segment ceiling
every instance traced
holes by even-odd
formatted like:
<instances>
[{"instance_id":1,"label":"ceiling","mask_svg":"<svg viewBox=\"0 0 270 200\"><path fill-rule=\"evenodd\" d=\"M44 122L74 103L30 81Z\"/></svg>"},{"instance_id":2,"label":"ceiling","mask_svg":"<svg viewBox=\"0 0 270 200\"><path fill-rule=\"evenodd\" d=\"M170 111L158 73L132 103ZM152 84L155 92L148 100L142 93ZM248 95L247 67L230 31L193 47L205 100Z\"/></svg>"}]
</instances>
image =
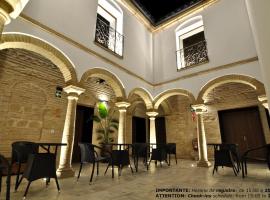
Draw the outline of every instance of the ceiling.
<instances>
[{"instance_id":1,"label":"ceiling","mask_svg":"<svg viewBox=\"0 0 270 200\"><path fill-rule=\"evenodd\" d=\"M178 14L185 11L190 8L195 6L200 3L205 1L207 0L130 0L142 13L151 23L153 26L157 26L166 21L167 21Z\"/></svg>"}]
</instances>

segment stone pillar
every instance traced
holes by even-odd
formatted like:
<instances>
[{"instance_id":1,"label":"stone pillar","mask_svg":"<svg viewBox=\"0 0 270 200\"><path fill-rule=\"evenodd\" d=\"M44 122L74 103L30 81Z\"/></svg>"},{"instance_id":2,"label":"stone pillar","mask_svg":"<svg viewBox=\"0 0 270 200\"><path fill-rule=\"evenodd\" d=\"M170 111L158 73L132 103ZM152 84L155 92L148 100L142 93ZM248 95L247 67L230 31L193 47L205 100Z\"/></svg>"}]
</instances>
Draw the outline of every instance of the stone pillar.
<instances>
[{"instance_id":1,"label":"stone pillar","mask_svg":"<svg viewBox=\"0 0 270 200\"><path fill-rule=\"evenodd\" d=\"M195 111L197 115L197 132L198 144L199 156L199 160L197 164L198 167L210 167L211 165L212 164L208 161L207 150L207 146L205 132L203 120L203 113L207 112L206 106L202 104L197 104L199 105L192 105L192 107Z\"/></svg>"},{"instance_id":2,"label":"stone pillar","mask_svg":"<svg viewBox=\"0 0 270 200\"><path fill-rule=\"evenodd\" d=\"M68 145L66 146L62 146L61 149L59 168L58 167L57 173L58 177L63 178L70 177L74 176L75 173L71 166L73 147L74 139L75 127L76 111L78 96L86 90L72 85L69 86L65 87L64 90L68 95L68 102L67 109L64 126L63 134L62 139L62 143L66 143Z\"/></svg>"},{"instance_id":3,"label":"stone pillar","mask_svg":"<svg viewBox=\"0 0 270 200\"><path fill-rule=\"evenodd\" d=\"M115 103L115 104L119 109L119 119L118 136L118 144L126 143L126 111L128 106L129 108L130 104L130 103L122 101L120 102Z\"/></svg>"},{"instance_id":4,"label":"stone pillar","mask_svg":"<svg viewBox=\"0 0 270 200\"><path fill-rule=\"evenodd\" d=\"M13 10L12 6L8 3L5 1L1 1L0 4L0 41L1 39L3 30L5 25L9 23L10 23L11 20L9 15Z\"/></svg>"},{"instance_id":5,"label":"stone pillar","mask_svg":"<svg viewBox=\"0 0 270 200\"><path fill-rule=\"evenodd\" d=\"M156 143L157 142L156 139L156 130L155 123L155 119L158 114L158 112L154 111L149 111L145 113L147 114L145 115L149 116L150 122L150 141L148 142L152 143ZM156 148L154 145L153 148Z\"/></svg>"},{"instance_id":6,"label":"stone pillar","mask_svg":"<svg viewBox=\"0 0 270 200\"><path fill-rule=\"evenodd\" d=\"M261 70L267 97L270 98L270 75L269 77L270 71L270 58L269 54L270 50L269 40L270 30L269 22L270 14L269 10L270 6L270 1L268 0L246 0L246 4L251 27L254 39L258 57L259 59L259 63ZM269 107L269 101L268 103L268 109Z\"/></svg>"},{"instance_id":7,"label":"stone pillar","mask_svg":"<svg viewBox=\"0 0 270 200\"><path fill-rule=\"evenodd\" d=\"M258 96L258 99L265 108L269 110L269 106L268 102L267 97L266 95L260 95L262 96Z\"/></svg>"},{"instance_id":8,"label":"stone pillar","mask_svg":"<svg viewBox=\"0 0 270 200\"><path fill-rule=\"evenodd\" d=\"M16 19L20 14L25 6L28 2L30 0L0 0L0 43L3 30L5 25L10 23L11 22L11 18Z\"/></svg>"}]
</instances>

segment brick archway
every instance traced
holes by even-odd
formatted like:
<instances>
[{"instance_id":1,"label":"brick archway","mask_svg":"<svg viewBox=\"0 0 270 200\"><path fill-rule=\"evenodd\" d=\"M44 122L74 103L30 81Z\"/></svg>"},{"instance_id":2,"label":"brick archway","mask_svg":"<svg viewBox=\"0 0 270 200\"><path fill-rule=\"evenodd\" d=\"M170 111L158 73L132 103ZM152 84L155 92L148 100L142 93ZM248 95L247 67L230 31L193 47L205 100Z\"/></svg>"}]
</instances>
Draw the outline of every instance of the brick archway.
<instances>
[{"instance_id":1,"label":"brick archway","mask_svg":"<svg viewBox=\"0 0 270 200\"><path fill-rule=\"evenodd\" d=\"M32 51L41 55L53 62L59 69L62 74L67 85L72 84L77 84L77 77L75 69L73 65L69 59L59 50L53 46L46 42L40 39L30 35L28 35L21 33L3 33L2 38L2 42L0 45L0 50L11 48L15 48L24 49L31 51Z\"/></svg>"},{"instance_id":2,"label":"brick archway","mask_svg":"<svg viewBox=\"0 0 270 200\"><path fill-rule=\"evenodd\" d=\"M81 82L87 81L88 78L93 77L97 77L105 80L112 88L115 93L116 96L119 101L127 99L126 98L126 94L123 83L120 80L116 75L110 72L105 69L99 68L94 68L87 70L82 76L80 82L81 85L83 83Z\"/></svg>"},{"instance_id":3,"label":"brick archway","mask_svg":"<svg viewBox=\"0 0 270 200\"><path fill-rule=\"evenodd\" d=\"M178 95L185 96L189 98L192 105L195 101L195 96L194 98L193 94L186 90L182 89L171 89L169 90L168 90L164 92L163 92L157 96L155 97L154 104L154 109L158 109L159 105L166 99L172 96Z\"/></svg>"},{"instance_id":4,"label":"brick archway","mask_svg":"<svg viewBox=\"0 0 270 200\"><path fill-rule=\"evenodd\" d=\"M147 110L149 110L153 109L153 105L152 101L153 102L151 94L143 88L136 88L132 90L129 94L128 99L130 100L133 95L135 94L141 97L143 100L145 104Z\"/></svg>"},{"instance_id":5,"label":"brick archway","mask_svg":"<svg viewBox=\"0 0 270 200\"><path fill-rule=\"evenodd\" d=\"M257 92L258 96L265 94L265 89L263 83L262 83L254 78L249 76L244 75L240 75L232 74L231 75L227 75L220 77L214 79L210 81L205 85L202 87L198 96L197 101L198 104L203 104L204 102L205 97L209 94L210 91L219 86L224 84L233 82L236 83L240 83L248 85L252 87Z\"/></svg>"}]
</instances>

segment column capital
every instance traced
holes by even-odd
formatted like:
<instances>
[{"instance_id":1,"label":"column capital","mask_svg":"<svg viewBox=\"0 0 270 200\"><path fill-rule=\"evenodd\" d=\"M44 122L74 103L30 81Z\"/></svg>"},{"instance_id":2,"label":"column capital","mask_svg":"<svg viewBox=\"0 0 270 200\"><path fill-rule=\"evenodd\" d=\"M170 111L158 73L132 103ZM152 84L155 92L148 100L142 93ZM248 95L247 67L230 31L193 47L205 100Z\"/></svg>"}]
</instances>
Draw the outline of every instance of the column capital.
<instances>
[{"instance_id":1,"label":"column capital","mask_svg":"<svg viewBox=\"0 0 270 200\"><path fill-rule=\"evenodd\" d=\"M207 112L207 107L203 104L197 104L195 105L191 105L191 107L195 110L196 114L201 114Z\"/></svg>"},{"instance_id":2,"label":"column capital","mask_svg":"<svg viewBox=\"0 0 270 200\"><path fill-rule=\"evenodd\" d=\"M268 102L268 100L266 94L258 96L258 99L265 108L269 109Z\"/></svg>"},{"instance_id":3,"label":"column capital","mask_svg":"<svg viewBox=\"0 0 270 200\"><path fill-rule=\"evenodd\" d=\"M70 85L62 89L69 95L67 96L73 96L77 97L83 93L84 91L85 93L85 89L72 85Z\"/></svg>"},{"instance_id":4,"label":"column capital","mask_svg":"<svg viewBox=\"0 0 270 200\"><path fill-rule=\"evenodd\" d=\"M117 108L118 106L120 113L122 111L126 111L127 107L129 107L131 104L129 102L123 101L118 101L120 102L116 102L115 105Z\"/></svg>"},{"instance_id":5,"label":"column capital","mask_svg":"<svg viewBox=\"0 0 270 200\"><path fill-rule=\"evenodd\" d=\"M146 112L146 115L150 117L151 118L155 118L158 114L158 112L154 110L150 110Z\"/></svg>"}]
</instances>

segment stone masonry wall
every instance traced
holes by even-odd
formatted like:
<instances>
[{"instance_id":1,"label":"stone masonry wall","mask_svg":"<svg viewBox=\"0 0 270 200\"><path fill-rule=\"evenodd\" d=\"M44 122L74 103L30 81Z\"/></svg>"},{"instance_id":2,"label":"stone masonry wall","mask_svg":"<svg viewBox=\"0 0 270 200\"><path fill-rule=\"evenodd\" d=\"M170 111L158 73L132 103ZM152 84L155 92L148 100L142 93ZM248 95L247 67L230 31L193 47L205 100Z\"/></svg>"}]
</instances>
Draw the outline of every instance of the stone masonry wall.
<instances>
[{"instance_id":1,"label":"stone masonry wall","mask_svg":"<svg viewBox=\"0 0 270 200\"><path fill-rule=\"evenodd\" d=\"M48 141L59 142L61 141L67 104L66 94L62 93L62 98L55 97L56 86L60 86L64 87L65 83L62 74L55 65L48 60L37 54L25 50L13 49L9 49L0 51L0 142L0 152L9 158L11 155L11 142L22 140L31 141L40 141L44 142Z\"/></svg>"}]
</instances>

